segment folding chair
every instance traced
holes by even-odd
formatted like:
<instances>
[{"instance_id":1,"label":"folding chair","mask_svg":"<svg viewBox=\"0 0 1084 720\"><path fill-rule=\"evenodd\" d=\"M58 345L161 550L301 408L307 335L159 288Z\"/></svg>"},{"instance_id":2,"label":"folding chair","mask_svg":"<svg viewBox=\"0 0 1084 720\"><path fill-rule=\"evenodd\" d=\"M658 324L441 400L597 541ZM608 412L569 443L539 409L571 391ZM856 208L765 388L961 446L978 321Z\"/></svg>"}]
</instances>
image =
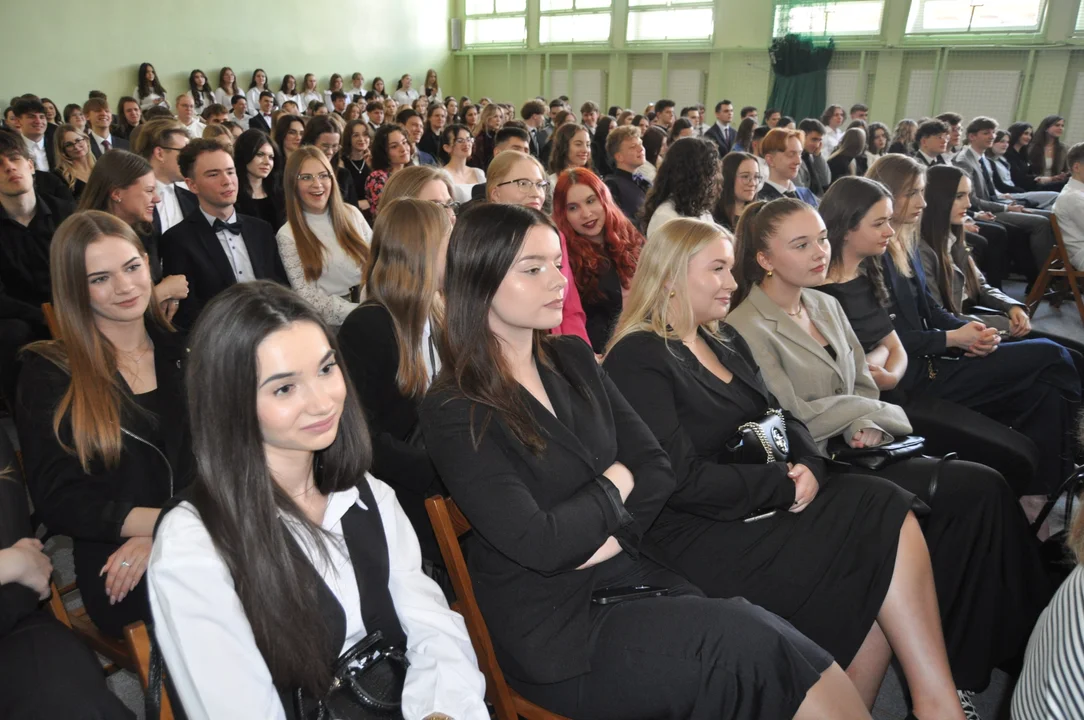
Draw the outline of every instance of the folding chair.
<instances>
[{"instance_id":1,"label":"folding chair","mask_svg":"<svg viewBox=\"0 0 1084 720\"><path fill-rule=\"evenodd\" d=\"M123 640L112 638L102 633L94 624L87 614L85 607L69 610L64 602L64 597L77 589L75 582L60 589L53 581L51 585L50 608L56 619L68 627L87 645L95 652L107 658L111 662L103 668L107 675L111 675L119 669L136 670L136 661Z\"/></svg>"},{"instance_id":2,"label":"folding chair","mask_svg":"<svg viewBox=\"0 0 1084 720\"><path fill-rule=\"evenodd\" d=\"M151 644L148 629L142 621L126 626L125 631L125 637L130 654L136 659L137 663L136 671L145 693L149 684ZM158 718L148 718L148 720L173 720L174 716L172 710L171 703L167 695L163 681L161 696L160 714Z\"/></svg>"},{"instance_id":3,"label":"folding chair","mask_svg":"<svg viewBox=\"0 0 1084 720\"><path fill-rule=\"evenodd\" d=\"M568 720L526 700L507 685L497 660L486 624L478 606L459 539L471 530L471 526L452 500L433 495L424 502L458 601L451 607L463 616L482 671L487 681L487 700L494 706L498 720L516 720L521 717L531 720Z\"/></svg>"},{"instance_id":4,"label":"folding chair","mask_svg":"<svg viewBox=\"0 0 1084 720\"><path fill-rule=\"evenodd\" d=\"M1041 270L1039 275L1025 301L1029 314L1034 315L1043 299L1047 289L1052 279L1060 277L1066 279L1073 297L1082 322L1084 322L1084 301L1078 282L1078 278L1084 278L1084 271L1074 268L1070 260L1056 216L1051 215L1050 220L1055 240L1055 244Z\"/></svg>"}]
</instances>

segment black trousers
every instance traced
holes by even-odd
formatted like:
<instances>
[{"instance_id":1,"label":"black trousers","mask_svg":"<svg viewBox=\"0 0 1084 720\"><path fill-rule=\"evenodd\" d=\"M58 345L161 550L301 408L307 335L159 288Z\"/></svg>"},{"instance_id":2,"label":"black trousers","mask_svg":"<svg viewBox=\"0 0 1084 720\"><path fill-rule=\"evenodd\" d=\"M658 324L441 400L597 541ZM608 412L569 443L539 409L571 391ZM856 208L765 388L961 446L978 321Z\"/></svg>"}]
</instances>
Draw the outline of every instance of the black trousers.
<instances>
[{"instance_id":1,"label":"black trousers","mask_svg":"<svg viewBox=\"0 0 1084 720\"><path fill-rule=\"evenodd\" d=\"M1010 262L1013 258L1010 254L1008 235L1004 226L996 223L978 222L979 233L966 232L965 241L971 249L973 258L991 286L1000 289L1009 272Z\"/></svg>"},{"instance_id":2,"label":"black trousers","mask_svg":"<svg viewBox=\"0 0 1084 720\"><path fill-rule=\"evenodd\" d=\"M77 718L81 720L132 720L135 716L106 686L104 673L95 655L66 628L44 611L39 611L18 623L13 630L0 639L0 718L7 720L55 720L59 718Z\"/></svg>"},{"instance_id":3,"label":"black trousers","mask_svg":"<svg viewBox=\"0 0 1084 720\"><path fill-rule=\"evenodd\" d=\"M531 701L574 720L707 720L793 717L808 691L831 664L833 658L780 618L741 599L708 599L674 573L659 570L647 583L684 588L681 595L631 601L609 606L591 606L595 626L589 643L591 672L559 683L539 685L508 678L509 684Z\"/></svg>"},{"instance_id":4,"label":"black trousers","mask_svg":"<svg viewBox=\"0 0 1084 720\"><path fill-rule=\"evenodd\" d=\"M2 318L0 322L0 396L6 397L9 403L14 403L15 393L18 371L18 356L20 349L29 342L37 338L33 327L26 320L10 318Z\"/></svg>"},{"instance_id":5,"label":"black trousers","mask_svg":"<svg viewBox=\"0 0 1084 720\"><path fill-rule=\"evenodd\" d=\"M956 688L978 692L986 689L993 669L1023 653L1035 622L1052 595L1038 552L1038 546L1014 493L999 473L982 464L925 457L898 462L880 470L855 469L857 473L882 477L915 494L930 506L930 513L920 521L930 554L947 651ZM930 498L930 480L936 468L938 472L937 492Z\"/></svg>"}]
</instances>

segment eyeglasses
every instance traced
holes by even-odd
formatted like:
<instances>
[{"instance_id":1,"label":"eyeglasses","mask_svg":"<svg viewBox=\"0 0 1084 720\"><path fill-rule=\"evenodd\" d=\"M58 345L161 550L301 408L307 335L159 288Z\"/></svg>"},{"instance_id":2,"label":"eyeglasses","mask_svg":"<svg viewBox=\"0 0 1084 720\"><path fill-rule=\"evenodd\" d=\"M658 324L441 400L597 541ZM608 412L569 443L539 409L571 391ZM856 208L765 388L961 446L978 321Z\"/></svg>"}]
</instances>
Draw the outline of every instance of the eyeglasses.
<instances>
[{"instance_id":1,"label":"eyeglasses","mask_svg":"<svg viewBox=\"0 0 1084 720\"><path fill-rule=\"evenodd\" d=\"M473 137L469 137L465 138L458 138L453 142L457 145L469 145L474 143L475 141Z\"/></svg>"},{"instance_id":2,"label":"eyeglasses","mask_svg":"<svg viewBox=\"0 0 1084 720\"><path fill-rule=\"evenodd\" d=\"M86 143L86 139L81 137L73 141L65 142L62 146L64 150L69 151L73 149L78 146Z\"/></svg>"},{"instance_id":3,"label":"eyeglasses","mask_svg":"<svg viewBox=\"0 0 1084 720\"><path fill-rule=\"evenodd\" d=\"M439 207L449 211L454 215L457 215L461 207L461 203L452 199L443 203L432 199L431 202Z\"/></svg>"},{"instance_id":4,"label":"eyeglasses","mask_svg":"<svg viewBox=\"0 0 1084 720\"><path fill-rule=\"evenodd\" d=\"M496 184L496 188L506 185L515 184L520 191L524 193L530 192L533 188L544 194L548 189L551 183L547 180L536 182L523 178Z\"/></svg>"},{"instance_id":5,"label":"eyeglasses","mask_svg":"<svg viewBox=\"0 0 1084 720\"><path fill-rule=\"evenodd\" d=\"M323 183L329 183L332 179L332 175L327 171L314 175L310 173L304 173L297 176L298 181L308 183L316 181Z\"/></svg>"},{"instance_id":6,"label":"eyeglasses","mask_svg":"<svg viewBox=\"0 0 1084 720\"><path fill-rule=\"evenodd\" d=\"M330 155L335 153L339 151L341 147L341 144L319 144L317 147L326 154Z\"/></svg>"},{"instance_id":7,"label":"eyeglasses","mask_svg":"<svg viewBox=\"0 0 1084 720\"><path fill-rule=\"evenodd\" d=\"M183 146L182 148L158 145L157 147L160 149L172 151L179 151L183 150Z\"/></svg>"}]
</instances>

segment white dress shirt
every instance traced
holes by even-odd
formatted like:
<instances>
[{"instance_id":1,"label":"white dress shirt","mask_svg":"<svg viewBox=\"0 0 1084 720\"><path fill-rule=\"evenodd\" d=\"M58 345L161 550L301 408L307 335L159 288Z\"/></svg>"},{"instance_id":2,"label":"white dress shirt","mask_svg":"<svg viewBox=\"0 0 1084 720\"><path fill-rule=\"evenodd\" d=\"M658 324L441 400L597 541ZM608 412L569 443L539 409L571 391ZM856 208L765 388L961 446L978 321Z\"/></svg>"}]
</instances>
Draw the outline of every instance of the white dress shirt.
<instances>
[{"instance_id":1,"label":"white dress shirt","mask_svg":"<svg viewBox=\"0 0 1084 720\"><path fill-rule=\"evenodd\" d=\"M35 167L38 171L47 172L50 170L45 149L45 136L36 142L23 135L24 142L32 157Z\"/></svg>"},{"instance_id":2,"label":"white dress shirt","mask_svg":"<svg viewBox=\"0 0 1084 720\"><path fill-rule=\"evenodd\" d=\"M793 181L788 180L787 186L781 185L770 180L769 176L765 176L764 184L772 186L776 190L782 195L788 192L796 192L796 187Z\"/></svg>"},{"instance_id":3,"label":"white dress shirt","mask_svg":"<svg viewBox=\"0 0 1084 720\"><path fill-rule=\"evenodd\" d=\"M1077 269L1084 269L1084 184L1074 178L1070 178L1059 194L1053 208L1061 230L1064 242L1072 264Z\"/></svg>"},{"instance_id":4,"label":"white dress shirt","mask_svg":"<svg viewBox=\"0 0 1084 720\"><path fill-rule=\"evenodd\" d=\"M190 720L249 718L282 720L286 714L227 568L193 506L185 501L163 519L153 546L146 577L156 636L178 696ZM460 720L489 720L483 697L486 686L461 617L449 609L440 588L421 571L421 556L416 536L391 487L366 474L387 538L390 569L388 587L399 620L407 636L407 656L409 663L402 699L403 717L418 720L438 711ZM346 619L345 651L366 636L355 572L343 540L342 517L354 504L369 512L355 488L330 494L321 528L331 536L325 547L331 563L326 564L305 534L288 521L288 528L343 608Z\"/></svg>"},{"instance_id":5,"label":"white dress shirt","mask_svg":"<svg viewBox=\"0 0 1084 720\"><path fill-rule=\"evenodd\" d=\"M323 94L316 90L305 92L300 93L300 110L301 114L307 113L309 103L314 100L323 102Z\"/></svg>"},{"instance_id":6,"label":"white dress shirt","mask_svg":"<svg viewBox=\"0 0 1084 720\"><path fill-rule=\"evenodd\" d=\"M214 91L214 96L215 102L223 105L228 109L232 109L232 99L233 95L230 95L224 88L220 87ZM244 94L243 92L239 91L235 94Z\"/></svg>"},{"instance_id":7,"label":"white dress shirt","mask_svg":"<svg viewBox=\"0 0 1084 720\"><path fill-rule=\"evenodd\" d=\"M204 130L206 126L204 124L200 119L199 115L194 114L191 123L185 125L188 134L191 139L201 138Z\"/></svg>"},{"instance_id":8,"label":"white dress shirt","mask_svg":"<svg viewBox=\"0 0 1084 720\"><path fill-rule=\"evenodd\" d=\"M294 101L298 106L298 112L303 112L304 109L301 104L301 98L300 94L287 94L279 90L275 95L277 107L281 108L283 104L288 101Z\"/></svg>"},{"instance_id":9,"label":"white dress shirt","mask_svg":"<svg viewBox=\"0 0 1084 720\"><path fill-rule=\"evenodd\" d=\"M214 233L219 240L233 271L235 280L239 282L253 281L257 279L242 235L225 229L220 229ZM206 213L201 206L200 211L208 223L213 227L216 218ZM239 221L235 210L226 223L234 223Z\"/></svg>"},{"instance_id":10,"label":"white dress shirt","mask_svg":"<svg viewBox=\"0 0 1084 720\"><path fill-rule=\"evenodd\" d=\"M180 222L183 218L176 191L175 185L171 183L167 184L156 179L156 186L160 201L157 206L161 227L162 234Z\"/></svg>"},{"instance_id":11,"label":"white dress shirt","mask_svg":"<svg viewBox=\"0 0 1084 720\"><path fill-rule=\"evenodd\" d=\"M842 126L833 130L826 127L823 137L823 146L822 153L826 158L830 157L835 148L839 145L845 132Z\"/></svg>"}]
</instances>

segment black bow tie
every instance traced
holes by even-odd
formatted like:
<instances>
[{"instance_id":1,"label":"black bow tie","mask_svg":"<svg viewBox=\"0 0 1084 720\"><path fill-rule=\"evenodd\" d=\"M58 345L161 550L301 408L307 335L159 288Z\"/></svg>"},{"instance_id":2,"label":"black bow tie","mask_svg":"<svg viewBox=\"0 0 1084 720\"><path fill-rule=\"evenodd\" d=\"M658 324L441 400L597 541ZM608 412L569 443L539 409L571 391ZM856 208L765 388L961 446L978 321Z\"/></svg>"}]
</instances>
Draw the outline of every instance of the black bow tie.
<instances>
[{"instance_id":1,"label":"black bow tie","mask_svg":"<svg viewBox=\"0 0 1084 720\"><path fill-rule=\"evenodd\" d=\"M214 232L224 231L223 230L236 234L241 234L242 230L242 225L240 220L233 223L228 223L224 222L220 219L215 219L215 220L212 226Z\"/></svg>"}]
</instances>

